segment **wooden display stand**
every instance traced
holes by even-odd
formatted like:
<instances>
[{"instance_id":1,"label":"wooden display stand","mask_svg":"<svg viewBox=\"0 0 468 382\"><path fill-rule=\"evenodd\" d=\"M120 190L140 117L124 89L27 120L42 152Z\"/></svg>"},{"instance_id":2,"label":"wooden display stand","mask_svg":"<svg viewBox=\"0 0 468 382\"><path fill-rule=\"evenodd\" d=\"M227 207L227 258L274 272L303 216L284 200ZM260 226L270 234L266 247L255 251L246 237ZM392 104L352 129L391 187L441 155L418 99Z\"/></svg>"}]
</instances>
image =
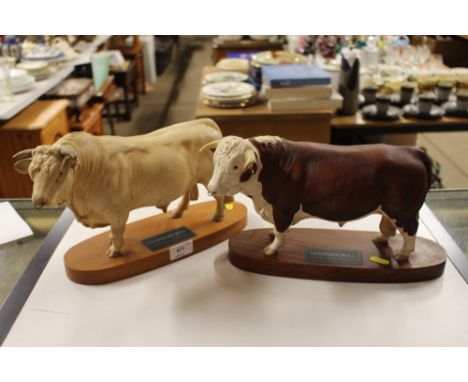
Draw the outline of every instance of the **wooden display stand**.
<instances>
[{"instance_id":1,"label":"wooden display stand","mask_svg":"<svg viewBox=\"0 0 468 382\"><path fill-rule=\"evenodd\" d=\"M446 259L445 250L438 244L430 240L418 237L416 241L416 250L412 254L409 261L400 264L392 258L392 253L397 249L401 248L402 242L400 235L390 239L389 245L376 245L372 240L378 236L378 232L370 232L324 229L291 229L285 243L278 255L268 256L263 255L263 248L268 245L270 241L268 229L259 229L243 231L229 240L229 260L237 267L245 270L268 275L336 281L388 283L399 283L429 280L441 276L444 270ZM369 260L373 256L389 261L389 265L383 265Z\"/></svg>"},{"instance_id":2,"label":"wooden display stand","mask_svg":"<svg viewBox=\"0 0 468 382\"><path fill-rule=\"evenodd\" d=\"M65 255L64 261L67 275L72 281L82 284L103 284L134 276L164 266L213 246L227 239L242 230L247 222L247 209L242 203L234 202L232 210L226 209L224 219L220 222L215 222L211 220L215 210L215 201L211 201L192 205L185 212L183 217L178 219L171 219L169 213L162 213L127 225L124 237L123 255L115 258L110 258L105 255L109 245L109 231L103 233L86 240L71 248ZM150 250L151 245L160 246L172 242L157 250ZM196 235L187 240L187 232ZM173 240L178 234L182 241Z\"/></svg>"}]
</instances>

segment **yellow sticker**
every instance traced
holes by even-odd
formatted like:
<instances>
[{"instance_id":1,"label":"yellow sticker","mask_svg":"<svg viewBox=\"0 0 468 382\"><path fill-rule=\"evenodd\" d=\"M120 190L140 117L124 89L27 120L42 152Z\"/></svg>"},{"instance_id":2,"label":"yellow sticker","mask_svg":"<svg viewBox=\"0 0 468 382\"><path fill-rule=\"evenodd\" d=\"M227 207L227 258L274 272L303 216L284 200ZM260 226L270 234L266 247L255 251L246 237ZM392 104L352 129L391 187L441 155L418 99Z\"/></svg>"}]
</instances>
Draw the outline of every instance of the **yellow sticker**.
<instances>
[{"instance_id":1,"label":"yellow sticker","mask_svg":"<svg viewBox=\"0 0 468 382\"><path fill-rule=\"evenodd\" d=\"M389 265L390 263L390 261L386 259L381 258L376 256L372 256L371 258L370 256L370 261L384 265Z\"/></svg>"},{"instance_id":2,"label":"yellow sticker","mask_svg":"<svg viewBox=\"0 0 468 382\"><path fill-rule=\"evenodd\" d=\"M234 203L232 202L227 203L225 204L225 208L228 210L232 210L234 207Z\"/></svg>"}]
</instances>

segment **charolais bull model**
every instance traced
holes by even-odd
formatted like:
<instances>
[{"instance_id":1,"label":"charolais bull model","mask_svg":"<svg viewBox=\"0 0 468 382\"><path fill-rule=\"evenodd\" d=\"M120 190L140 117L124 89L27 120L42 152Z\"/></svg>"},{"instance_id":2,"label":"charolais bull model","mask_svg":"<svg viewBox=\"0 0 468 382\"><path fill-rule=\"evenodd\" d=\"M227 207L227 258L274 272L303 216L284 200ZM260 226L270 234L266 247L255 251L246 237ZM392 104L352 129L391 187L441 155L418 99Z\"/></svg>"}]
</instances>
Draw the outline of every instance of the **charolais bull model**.
<instances>
[{"instance_id":1,"label":"charolais bull model","mask_svg":"<svg viewBox=\"0 0 468 382\"><path fill-rule=\"evenodd\" d=\"M415 237L418 226L418 212L423 204L430 185L431 173L431 162L426 154L413 148L384 145L335 146L326 144L288 141L279 137L267 136L245 139L229 136L204 147L214 151L214 171L207 190L215 197L234 194L241 192L252 198L256 210L265 220L274 224L274 241L263 250L266 255L276 254L284 242L286 232L291 225L311 216L337 222L341 225L348 221L357 219L373 213L382 214L380 226L381 235L374 241L384 243L399 230L404 240L403 246L394 256L397 261L406 261L415 248Z\"/></svg>"},{"instance_id":2,"label":"charolais bull model","mask_svg":"<svg viewBox=\"0 0 468 382\"><path fill-rule=\"evenodd\" d=\"M146 206L155 206L166 211L169 204L182 195L182 199L172 214L173 218L181 217L190 202L198 197L197 182L207 186L213 170L213 154L209 151L199 151L203 146L214 140L222 138L222 134L215 122L209 119L201 119L165 127L145 135L129 137L105 136L94 136L84 132L70 133L60 139L52 145L42 145L35 148L21 151L13 156L15 169L20 173L29 174L34 183L33 188L32 201L36 207L55 206L64 203L73 211L78 221L88 227L100 227L110 225L111 231L110 240L111 244L107 254L110 257L118 256L121 252L125 227L130 210ZM224 209L224 197L215 197L217 205L213 220L222 221Z\"/></svg>"}]
</instances>

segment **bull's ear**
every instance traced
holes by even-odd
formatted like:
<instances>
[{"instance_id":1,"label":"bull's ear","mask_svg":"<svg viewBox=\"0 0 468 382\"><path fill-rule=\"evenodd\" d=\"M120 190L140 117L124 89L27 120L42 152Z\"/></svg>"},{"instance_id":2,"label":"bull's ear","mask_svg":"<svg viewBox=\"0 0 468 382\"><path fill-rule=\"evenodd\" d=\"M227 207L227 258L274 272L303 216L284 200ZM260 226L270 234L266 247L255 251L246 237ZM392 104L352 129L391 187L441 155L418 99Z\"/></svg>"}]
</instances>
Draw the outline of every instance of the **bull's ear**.
<instances>
[{"instance_id":1,"label":"bull's ear","mask_svg":"<svg viewBox=\"0 0 468 382\"><path fill-rule=\"evenodd\" d=\"M32 159L32 155L33 149L25 149L15 154L12 158L14 162L14 167L16 171L22 174L27 174L29 165L31 163Z\"/></svg>"},{"instance_id":2,"label":"bull's ear","mask_svg":"<svg viewBox=\"0 0 468 382\"><path fill-rule=\"evenodd\" d=\"M14 164L14 168L18 173L23 174L28 174L28 168L32 160L31 158L25 158L27 159L22 159L15 162Z\"/></svg>"}]
</instances>

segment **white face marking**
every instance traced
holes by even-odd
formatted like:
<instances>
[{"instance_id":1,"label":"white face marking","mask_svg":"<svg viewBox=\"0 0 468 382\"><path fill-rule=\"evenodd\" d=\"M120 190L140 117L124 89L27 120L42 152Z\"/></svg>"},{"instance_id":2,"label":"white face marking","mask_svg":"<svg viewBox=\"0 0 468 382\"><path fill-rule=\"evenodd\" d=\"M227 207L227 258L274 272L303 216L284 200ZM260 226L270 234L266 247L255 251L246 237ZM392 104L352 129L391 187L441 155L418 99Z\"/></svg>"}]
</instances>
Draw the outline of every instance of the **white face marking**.
<instances>
[{"instance_id":1,"label":"white face marking","mask_svg":"<svg viewBox=\"0 0 468 382\"><path fill-rule=\"evenodd\" d=\"M242 174L244 170L245 160L245 151L249 149L255 149L247 140L239 137L229 136L221 140L213 156L214 166L213 174L207 188L209 192L220 196L227 195L232 196L237 193L242 191L243 184L240 180Z\"/></svg>"}]
</instances>

